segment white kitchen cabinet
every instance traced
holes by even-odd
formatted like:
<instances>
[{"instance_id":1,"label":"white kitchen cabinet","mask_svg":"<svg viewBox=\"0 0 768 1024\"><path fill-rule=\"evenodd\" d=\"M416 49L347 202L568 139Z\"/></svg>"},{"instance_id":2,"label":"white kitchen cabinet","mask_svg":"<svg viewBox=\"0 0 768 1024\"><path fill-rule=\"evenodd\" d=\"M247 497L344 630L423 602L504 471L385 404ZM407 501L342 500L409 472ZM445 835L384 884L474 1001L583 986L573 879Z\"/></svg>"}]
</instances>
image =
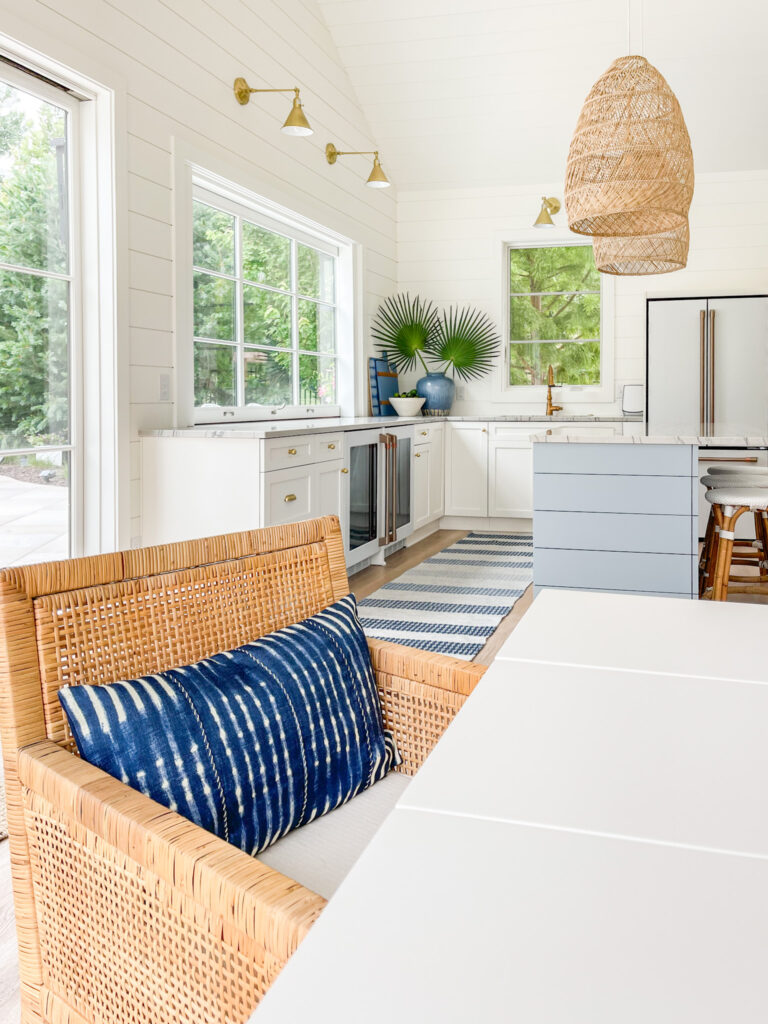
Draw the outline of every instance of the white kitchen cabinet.
<instances>
[{"instance_id":1,"label":"white kitchen cabinet","mask_svg":"<svg viewBox=\"0 0 768 1024\"><path fill-rule=\"evenodd\" d=\"M313 506L312 516L336 515L340 518L343 538L347 538L348 476L344 458L339 458L329 462L320 464L312 469L316 478L315 494L317 503ZM337 450L343 450L341 444Z\"/></svg>"},{"instance_id":2,"label":"white kitchen cabinet","mask_svg":"<svg viewBox=\"0 0 768 1024\"><path fill-rule=\"evenodd\" d=\"M310 466L302 466L292 469L274 470L263 475L263 496L261 521L263 526L276 526L312 517L312 508L317 506L317 499L314 494L317 480L315 468Z\"/></svg>"},{"instance_id":3,"label":"white kitchen cabinet","mask_svg":"<svg viewBox=\"0 0 768 1024\"><path fill-rule=\"evenodd\" d=\"M444 503L444 447L443 440L444 428L443 424L424 427L418 426L414 433L415 440L413 462L413 507L414 529L419 529L443 515Z\"/></svg>"},{"instance_id":4,"label":"white kitchen cabinet","mask_svg":"<svg viewBox=\"0 0 768 1024\"><path fill-rule=\"evenodd\" d=\"M432 464L433 452L431 443L414 445L413 490L413 521L414 529L418 529L430 522L430 489L431 479L434 474L434 468Z\"/></svg>"},{"instance_id":5,"label":"white kitchen cabinet","mask_svg":"<svg viewBox=\"0 0 768 1024\"><path fill-rule=\"evenodd\" d=\"M431 521L443 515L444 511L445 480L444 433L444 427L441 423L431 428L431 442L432 450L430 462L430 471L429 520Z\"/></svg>"},{"instance_id":6,"label":"white kitchen cabinet","mask_svg":"<svg viewBox=\"0 0 768 1024\"><path fill-rule=\"evenodd\" d=\"M273 526L326 515L336 515L345 520L345 485L344 458L311 466L301 466L294 469L274 470L263 475L263 526Z\"/></svg>"},{"instance_id":7,"label":"white kitchen cabinet","mask_svg":"<svg viewBox=\"0 0 768 1024\"><path fill-rule=\"evenodd\" d=\"M484 517L488 516L488 422L448 422L446 426L445 487L445 515Z\"/></svg>"},{"instance_id":8,"label":"white kitchen cabinet","mask_svg":"<svg viewBox=\"0 0 768 1024\"><path fill-rule=\"evenodd\" d=\"M500 424L491 424L489 456L488 513L490 517L532 518L533 505L533 455L530 429L519 429Z\"/></svg>"}]
</instances>

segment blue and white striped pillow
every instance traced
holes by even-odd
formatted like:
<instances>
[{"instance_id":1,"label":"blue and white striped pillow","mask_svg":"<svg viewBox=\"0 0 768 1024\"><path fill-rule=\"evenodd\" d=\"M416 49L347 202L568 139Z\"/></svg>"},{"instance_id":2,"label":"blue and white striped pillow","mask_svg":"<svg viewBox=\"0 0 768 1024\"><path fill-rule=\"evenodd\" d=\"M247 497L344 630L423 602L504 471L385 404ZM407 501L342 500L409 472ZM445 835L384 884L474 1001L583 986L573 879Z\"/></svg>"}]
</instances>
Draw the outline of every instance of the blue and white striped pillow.
<instances>
[{"instance_id":1,"label":"blue and white striped pillow","mask_svg":"<svg viewBox=\"0 0 768 1024\"><path fill-rule=\"evenodd\" d=\"M367 645L357 614L355 597L350 594L315 616L243 646L190 665L139 679L104 685L63 687L58 694L83 759L247 852L256 854L290 831L339 806L386 775L399 760L392 735L384 729Z\"/></svg>"}]
</instances>

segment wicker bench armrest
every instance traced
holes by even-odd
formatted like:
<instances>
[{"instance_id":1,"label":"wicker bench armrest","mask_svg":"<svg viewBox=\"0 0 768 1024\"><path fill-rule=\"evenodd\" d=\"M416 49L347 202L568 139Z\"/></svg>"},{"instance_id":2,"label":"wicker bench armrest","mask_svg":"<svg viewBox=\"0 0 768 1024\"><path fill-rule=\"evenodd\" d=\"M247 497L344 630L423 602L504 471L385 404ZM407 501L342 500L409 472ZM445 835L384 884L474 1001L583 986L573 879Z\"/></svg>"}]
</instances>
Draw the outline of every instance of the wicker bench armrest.
<instances>
[{"instance_id":1,"label":"wicker bench armrest","mask_svg":"<svg viewBox=\"0 0 768 1024\"><path fill-rule=\"evenodd\" d=\"M66 1004L86 1019L193 1021L203 1024L245 1021L326 904L321 897L121 783L48 740L19 751L19 771L41 937L41 951L50 999ZM109 956L109 973L95 969L107 952ZM88 986L82 984L83 970L88 975Z\"/></svg>"},{"instance_id":2,"label":"wicker bench armrest","mask_svg":"<svg viewBox=\"0 0 768 1024\"><path fill-rule=\"evenodd\" d=\"M380 699L385 727L393 732L403 759L400 771L410 775L415 774L485 672L486 667L376 639L369 639L368 644Z\"/></svg>"}]
</instances>

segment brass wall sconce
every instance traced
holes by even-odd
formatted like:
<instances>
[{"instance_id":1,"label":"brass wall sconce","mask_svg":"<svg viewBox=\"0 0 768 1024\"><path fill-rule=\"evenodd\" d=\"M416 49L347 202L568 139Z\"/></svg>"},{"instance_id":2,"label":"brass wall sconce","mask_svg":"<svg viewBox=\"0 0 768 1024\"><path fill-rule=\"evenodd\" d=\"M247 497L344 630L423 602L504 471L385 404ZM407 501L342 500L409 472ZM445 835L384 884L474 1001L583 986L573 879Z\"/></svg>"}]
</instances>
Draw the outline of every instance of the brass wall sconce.
<instances>
[{"instance_id":1,"label":"brass wall sconce","mask_svg":"<svg viewBox=\"0 0 768 1024\"><path fill-rule=\"evenodd\" d=\"M538 227L556 227L552 219L552 215L556 215L561 209L560 201L556 198L543 196L542 201L541 209L538 216L535 221L533 226Z\"/></svg>"},{"instance_id":2,"label":"brass wall sconce","mask_svg":"<svg viewBox=\"0 0 768 1024\"><path fill-rule=\"evenodd\" d=\"M338 151L333 143L328 143L325 150L327 162L331 165L335 164L339 156L350 155L372 155L374 158L372 170L366 182L367 185L372 188L385 188L390 187L391 183L386 176L379 161L379 151Z\"/></svg>"},{"instance_id":3,"label":"brass wall sconce","mask_svg":"<svg viewBox=\"0 0 768 1024\"><path fill-rule=\"evenodd\" d=\"M235 79L233 88L235 96L239 104L247 105L250 99L251 94L258 93L285 93L294 92L294 97L292 107L281 129L286 134L292 136L307 136L312 135L313 131L304 113L300 98L300 91L298 87L284 89L262 88L251 88L243 77L239 77Z\"/></svg>"}]
</instances>

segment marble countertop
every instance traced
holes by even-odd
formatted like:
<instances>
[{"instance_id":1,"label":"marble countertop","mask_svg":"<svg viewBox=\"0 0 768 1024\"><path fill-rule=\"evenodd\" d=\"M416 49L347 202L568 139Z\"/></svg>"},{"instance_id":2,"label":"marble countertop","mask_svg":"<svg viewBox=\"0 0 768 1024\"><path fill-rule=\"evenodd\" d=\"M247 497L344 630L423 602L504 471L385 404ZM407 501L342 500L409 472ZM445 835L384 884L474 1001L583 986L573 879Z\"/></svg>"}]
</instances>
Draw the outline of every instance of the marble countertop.
<instances>
[{"instance_id":1,"label":"marble countertop","mask_svg":"<svg viewBox=\"0 0 768 1024\"><path fill-rule=\"evenodd\" d=\"M532 436L533 443L607 444L684 445L717 448L768 448L768 436L722 435L678 435L602 436L550 434L537 434Z\"/></svg>"},{"instance_id":2,"label":"marble countertop","mask_svg":"<svg viewBox=\"0 0 768 1024\"><path fill-rule=\"evenodd\" d=\"M376 427L381 428L399 425L451 422L497 422L545 424L552 423L610 423L641 422L643 417L629 416L555 416L548 418L542 415L474 415L439 417L344 417L248 422L236 422L224 424L204 424L182 428L154 429L141 430L140 435L146 437L229 438L256 439L289 436L299 433L320 433L338 430L355 430Z\"/></svg>"}]
</instances>

